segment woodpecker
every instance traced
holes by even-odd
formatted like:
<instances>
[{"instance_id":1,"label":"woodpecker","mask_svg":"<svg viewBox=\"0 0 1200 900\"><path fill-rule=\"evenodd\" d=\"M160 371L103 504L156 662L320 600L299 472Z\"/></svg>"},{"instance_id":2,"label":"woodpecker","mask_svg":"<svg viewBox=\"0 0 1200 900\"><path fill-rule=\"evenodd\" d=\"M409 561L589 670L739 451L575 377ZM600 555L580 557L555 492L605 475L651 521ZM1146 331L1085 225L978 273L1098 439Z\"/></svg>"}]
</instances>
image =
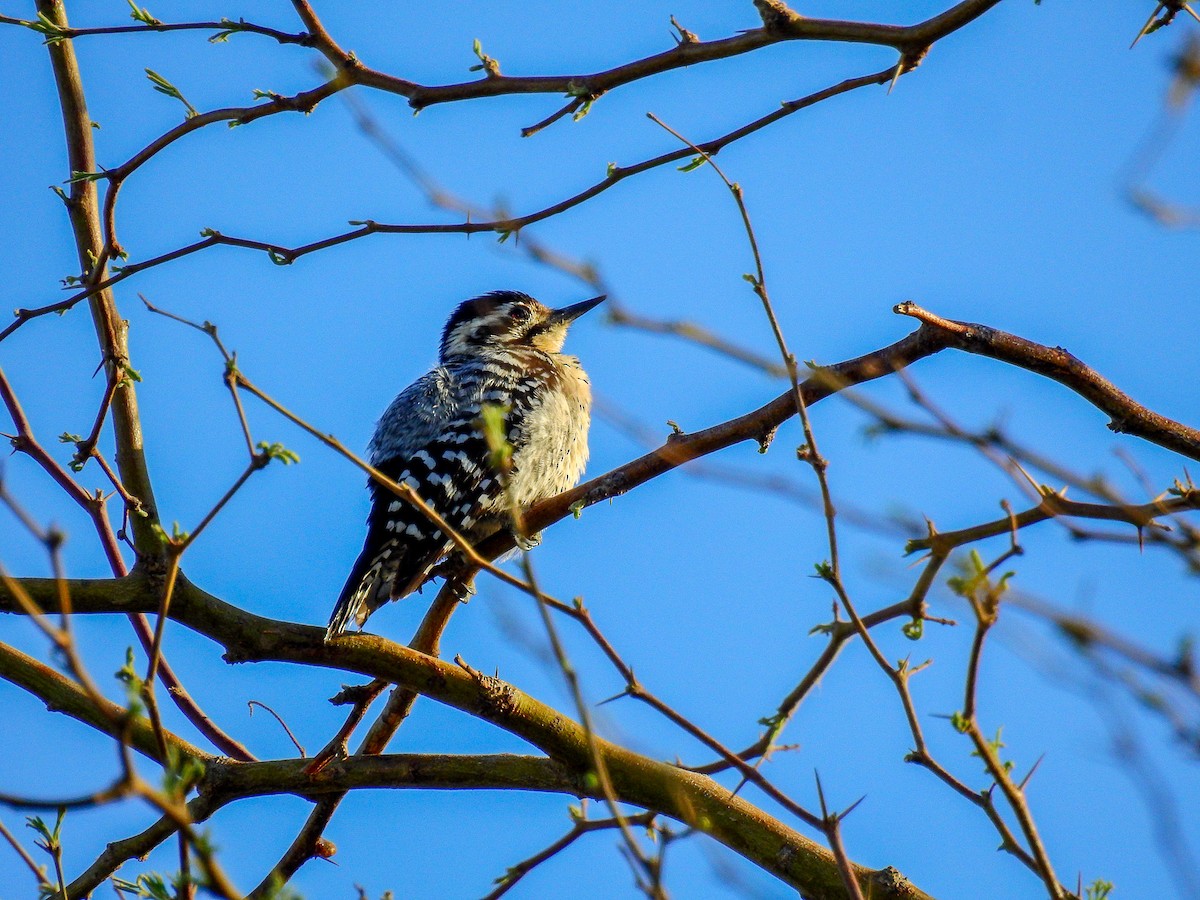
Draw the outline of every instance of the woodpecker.
<instances>
[{"instance_id":1,"label":"woodpecker","mask_svg":"<svg viewBox=\"0 0 1200 900\"><path fill-rule=\"evenodd\" d=\"M605 300L604 295L554 311L520 291L497 291L460 303L443 327L438 364L397 396L380 418L369 446L370 464L399 484L407 484L453 528L473 543L511 525L511 508L526 506L575 486L587 464L591 398L589 381L577 358L560 353L570 323ZM326 640L334 639L354 623L361 627L369 615L389 600L400 599L420 587L436 563L453 549L453 543L420 510L372 480L368 485L373 499L365 544L341 592L327 628ZM504 410L506 435L513 454L504 474L494 468L480 420L485 404Z\"/></svg>"}]
</instances>

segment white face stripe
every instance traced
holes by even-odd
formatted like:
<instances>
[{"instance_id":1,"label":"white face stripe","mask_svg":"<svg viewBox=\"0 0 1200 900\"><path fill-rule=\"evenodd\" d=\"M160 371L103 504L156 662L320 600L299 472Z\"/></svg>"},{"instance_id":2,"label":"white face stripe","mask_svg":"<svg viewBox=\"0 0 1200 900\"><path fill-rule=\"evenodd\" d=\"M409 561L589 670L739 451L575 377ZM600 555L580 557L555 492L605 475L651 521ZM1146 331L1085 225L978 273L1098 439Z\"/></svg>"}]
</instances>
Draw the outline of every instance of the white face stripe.
<instances>
[{"instance_id":1,"label":"white face stripe","mask_svg":"<svg viewBox=\"0 0 1200 900\"><path fill-rule=\"evenodd\" d=\"M554 311L532 298L523 298L513 302L505 303L486 313L465 320L454 327L446 338L444 349L445 355L470 355L476 353L482 344L519 342L525 338L530 329L544 322ZM544 332L539 331L530 341L532 345L549 352L555 352L561 348L566 332L566 324ZM518 307L528 310L530 314L526 317L519 315L514 318L511 313Z\"/></svg>"},{"instance_id":2,"label":"white face stripe","mask_svg":"<svg viewBox=\"0 0 1200 900\"><path fill-rule=\"evenodd\" d=\"M479 344L486 342L492 333L507 330L508 319L507 306L503 306L483 316L474 317L461 323L453 329L447 342L447 350L452 354L471 354Z\"/></svg>"}]
</instances>

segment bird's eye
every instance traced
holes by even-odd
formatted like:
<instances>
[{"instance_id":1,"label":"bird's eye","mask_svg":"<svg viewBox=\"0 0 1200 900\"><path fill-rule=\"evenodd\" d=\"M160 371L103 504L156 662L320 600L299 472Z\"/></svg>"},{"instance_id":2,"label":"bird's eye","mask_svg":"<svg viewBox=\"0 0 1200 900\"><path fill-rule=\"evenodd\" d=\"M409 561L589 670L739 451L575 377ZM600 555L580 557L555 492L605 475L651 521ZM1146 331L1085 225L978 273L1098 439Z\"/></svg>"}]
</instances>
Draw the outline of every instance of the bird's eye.
<instances>
[{"instance_id":1,"label":"bird's eye","mask_svg":"<svg viewBox=\"0 0 1200 900\"><path fill-rule=\"evenodd\" d=\"M509 315L511 320L515 323L522 323L529 320L531 316L531 312L529 308L524 306L516 306L511 309Z\"/></svg>"}]
</instances>

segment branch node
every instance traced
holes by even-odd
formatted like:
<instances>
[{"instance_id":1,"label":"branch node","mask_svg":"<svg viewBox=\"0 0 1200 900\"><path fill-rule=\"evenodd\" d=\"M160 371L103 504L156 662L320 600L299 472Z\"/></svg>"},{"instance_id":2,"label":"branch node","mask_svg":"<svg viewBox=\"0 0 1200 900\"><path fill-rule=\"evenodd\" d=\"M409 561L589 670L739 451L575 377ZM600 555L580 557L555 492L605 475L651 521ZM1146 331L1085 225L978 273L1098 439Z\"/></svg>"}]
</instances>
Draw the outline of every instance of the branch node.
<instances>
[{"instance_id":1,"label":"branch node","mask_svg":"<svg viewBox=\"0 0 1200 900\"><path fill-rule=\"evenodd\" d=\"M897 869L891 865L872 874L871 881L877 884L885 890L903 896L907 893L915 893L915 889L911 882Z\"/></svg>"},{"instance_id":2,"label":"branch node","mask_svg":"<svg viewBox=\"0 0 1200 900\"><path fill-rule=\"evenodd\" d=\"M674 15L670 15L669 19L671 24L678 32L677 41L677 45L701 43L699 37L693 32L683 27L678 21Z\"/></svg>"},{"instance_id":3,"label":"branch node","mask_svg":"<svg viewBox=\"0 0 1200 900\"><path fill-rule=\"evenodd\" d=\"M797 25L803 21L803 17L797 13L781 0L752 0L763 22L764 30L770 33L791 33Z\"/></svg>"}]
</instances>

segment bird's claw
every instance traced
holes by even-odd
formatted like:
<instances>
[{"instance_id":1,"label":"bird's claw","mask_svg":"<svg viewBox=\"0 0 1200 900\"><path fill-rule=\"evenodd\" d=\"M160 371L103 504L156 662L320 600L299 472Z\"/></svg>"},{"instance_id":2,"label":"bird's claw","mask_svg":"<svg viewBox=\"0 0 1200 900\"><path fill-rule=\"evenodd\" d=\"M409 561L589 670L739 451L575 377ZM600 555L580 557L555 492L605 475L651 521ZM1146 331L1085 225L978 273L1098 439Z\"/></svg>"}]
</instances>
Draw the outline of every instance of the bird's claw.
<instances>
[{"instance_id":1,"label":"bird's claw","mask_svg":"<svg viewBox=\"0 0 1200 900\"><path fill-rule=\"evenodd\" d=\"M513 529L512 534L515 543L520 550L527 552L538 546L541 542L542 538L541 531L531 535L524 535Z\"/></svg>"}]
</instances>

